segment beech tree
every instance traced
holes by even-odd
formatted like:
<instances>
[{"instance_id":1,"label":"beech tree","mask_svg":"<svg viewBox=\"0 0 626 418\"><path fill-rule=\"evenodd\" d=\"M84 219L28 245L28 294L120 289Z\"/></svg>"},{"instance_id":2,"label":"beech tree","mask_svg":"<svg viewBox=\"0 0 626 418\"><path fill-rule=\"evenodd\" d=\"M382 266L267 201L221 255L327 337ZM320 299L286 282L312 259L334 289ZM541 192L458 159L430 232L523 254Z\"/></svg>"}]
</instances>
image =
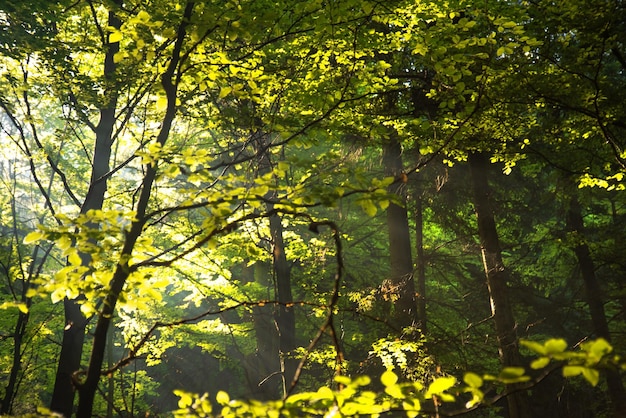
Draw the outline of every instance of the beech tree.
<instances>
[{"instance_id":1,"label":"beech tree","mask_svg":"<svg viewBox=\"0 0 626 418\"><path fill-rule=\"evenodd\" d=\"M453 415L490 407L485 413L530 416L541 409L569 415L571 405L592 405L595 412L620 411L624 345L615 335L625 328L621 284L625 264L618 234L624 218L623 185L623 9L618 2L598 4L587 20L582 5L490 1L476 6L463 1L421 3L412 1L273 2L261 1L65 1L5 2L0 8L0 166L4 192L0 200L1 266L0 371L5 379L1 413L126 416L175 412L177 416L355 415L362 414ZM398 333L409 326L421 326L421 333ZM557 386L570 404L555 402ZM499 182L487 179L500 169Z\"/></svg>"}]
</instances>

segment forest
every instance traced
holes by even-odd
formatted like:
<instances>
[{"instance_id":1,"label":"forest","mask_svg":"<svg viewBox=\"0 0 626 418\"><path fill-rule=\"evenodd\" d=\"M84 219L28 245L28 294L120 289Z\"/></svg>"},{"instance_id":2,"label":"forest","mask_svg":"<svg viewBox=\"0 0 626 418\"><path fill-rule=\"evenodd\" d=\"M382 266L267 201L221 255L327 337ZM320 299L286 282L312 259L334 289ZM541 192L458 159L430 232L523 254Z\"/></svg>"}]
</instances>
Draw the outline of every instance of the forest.
<instances>
[{"instance_id":1,"label":"forest","mask_svg":"<svg viewBox=\"0 0 626 418\"><path fill-rule=\"evenodd\" d=\"M0 0L0 416L113 417L418 417L626 417L626 325L626 2L615 0Z\"/></svg>"}]
</instances>

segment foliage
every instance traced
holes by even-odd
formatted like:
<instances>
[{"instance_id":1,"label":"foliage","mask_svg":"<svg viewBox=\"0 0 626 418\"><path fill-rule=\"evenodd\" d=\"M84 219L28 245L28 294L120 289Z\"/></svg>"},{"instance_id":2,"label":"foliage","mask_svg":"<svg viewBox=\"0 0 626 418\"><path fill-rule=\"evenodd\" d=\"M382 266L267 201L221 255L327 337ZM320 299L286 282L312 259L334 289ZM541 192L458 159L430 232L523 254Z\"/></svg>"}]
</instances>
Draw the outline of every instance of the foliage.
<instances>
[{"instance_id":1,"label":"foliage","mask_svg":"<svg viewBox=\"0 0 626 418\"><path fill-rule=\"evenodd\" d=\"M624 136L625 9L620 1L410 1L165 1L6 1L0 5L0 306L0 370L3 413L35 413L37 405L49 405L65 335L84 324L77 361L66 389L79 388L80 401L95 396L90 414L165 413L174 408L173 389L180 395L178 415L349 415L403 412L410 416L496 403L507 391L490 400L490 385L527 384L539 408L551 406L561 383L551 371L558 366L566 378L580 375L595 388L593 392L566 385L558 396L576 406L595 398L597 414L606 402L600 371L624 363L612 350L624 351L624 341L607 339L624 332L624 174L626 167ZM490 159L491 199L506 268L516 334L525 350L537 355L528 374L520 367L501 368L481 257L466 157L479 151ZM406 196L407 230L421 247L426 292L415 296L428 306L423 331L395 329L389 317L396 301L390 286L388 207L402 203L394 188ZM399 142L405 167L395 176L385 175L380 156L391 138ZM600 289L589 293L589 279L581 279L576 250L587 248ZM573 199L579 199L585 229L571 230L567 218ZM286 311L294 315L295 329L288 345L282 326ZM602 307L608 331L599 335L592 304ZM555 334L580 343L576 352ZM114 403L105 399L111 382ZM545 373L554 381L540 387ZM192 395L207 390L216 397Z\"/></svg>"},{"instance_id":2,"label":"foliage","mask_svg":"<svg viewBox=\"0 0 626 418\"><path fill-rule=\"evenodd\" d=\"M371 382L368 377L362 376L352 379L346 376L335 376L336 389L326 386L315 391L293 394L281 401L262 402L233 400L223 391L216 394L216 403L220 409L216 416L231 417L283 416L287 417L314 416L378 416L390 412L403 412L407 417L426 416L450 403L469 398L465 403L466 408L473 409L482 404L489 405L491 401L485 394L487 383L504 384L528 382L532 379L523 368L503 368L497 376L487 374L481 376L472 372L465 373L461 383L453 376L438 377L426 386L416 382L401 382L397 375L388 369L380 376L383 392L375 392L365 389ZM541 356L531 364L531 369L543 369L552 361L557 361L556 366L562 370L563 376L569 378L582 374L591 385L597 385L600 370L609 367L620 367L626 370L626 364L620 356L610 354L613 347L601 338L581 344L580 351L569 350L566 341L561 339L549 339L542 344L534 341L521 341L524 346ZM178 417L196 416L201 417L213 416L213 406L207 394L201 396L177 390L180 408L173 413ZM544 379L545 375L535 379Z\"/></svg>"}]
</instances>

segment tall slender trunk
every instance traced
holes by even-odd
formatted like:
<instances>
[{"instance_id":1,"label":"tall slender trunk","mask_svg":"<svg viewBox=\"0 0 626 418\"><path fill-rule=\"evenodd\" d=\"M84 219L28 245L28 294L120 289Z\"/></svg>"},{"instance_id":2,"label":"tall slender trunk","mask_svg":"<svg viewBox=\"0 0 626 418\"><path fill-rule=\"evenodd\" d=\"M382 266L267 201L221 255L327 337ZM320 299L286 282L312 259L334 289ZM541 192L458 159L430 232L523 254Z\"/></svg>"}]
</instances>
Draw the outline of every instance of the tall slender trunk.
<instances>
[{"instance_id":1,"label":"tall slender trunk","mask_svg":"<svg viewBox=\"0 0 626 418\"><path fill-rule=\"evenodd\" d=\"M573 191L570 201L566 219L567 228L573 235L575 241L574 248L584 285L586 298L590 313L593 330L597 337L601 337L610 342L611 336L605 312L601 285L596 275L594 262L585 239L585 231L581 208L577 195ZM626 417L626 392L618 370L608 369L605 374L610 398L615 417Z\"/></svg>"},{"instance_id":2,"label":"tall slender trunk","mask_svg":"<svg viewBox=\"0 0 626 418\"><path fill-rule=\"evenodd\" d=\"M17 392L19 384L19 377L22 369L23 353L23 342L27 329L30 317L30 311L24 312L20 311L13 331L12 364L11 368L5 389L4 397L0 406L0 414L9 414L12 412L13 402ZM32 251L30 264L26 271L21 269L24 260L21 255L18 256L18 261L20 265L21 277L23 278L20 291L20 302L25 304L29 311L33 300L27 296L29 288L31 288L33 280L38 277L49 254L49 250L40 256L41 248L37 245ZM17 221L17 213L14 195L11 199L11 210L13 222L13 234L16 246L20 236ZM18 245L17 252L20 254L20 250ZM14 181L18 177L14 176ZM11 280L11 276L7 279Z\"/></svg>"},{"instance_id":3,"label":"tall slender trunk","mask_svg":"<svg viewBox=\"0 0 626 418\"><path fill-rule=\"evenodd\" d=\"M423 334L427 328L426 303L426 285L425 260L423 238L423 201L421 188L418 188L415 194L415 226L416 248L416 258L415 279L417 290L416 296L417 300L417 309L418 327Z\"/></svg>"},{"instance_id":4,"label":"tall slender trunk","mask_svg":"<svg viewBox=\"0 0 626 418\"><path fill-rule=\"evenodd\" d=\"M5 390L5 394L0 407L0 414L11 414L13 402L16 392L16 386L20 372L22 368L22 346L23 338L26 332L26 327L28 323L29 314L20 311L18 315L18 319L16 323L12 337L14 342L13 353L13 359L8 381Z\"/></svg>"},{"instance_id":5,"label":"tall slender trunk","mask_svg":"<svg viewBox=\"0 0 626 418\"><path fill-rule=\"evenodd\" d=\"M387 209L387 224L388 228L391 274L390 283L391 297L395 300L393 314L391 319L394 326L400 329L417 325L418 319L413 272L412 249L406 204L406 183L402 182L391 186L390 191L398 196L403 205L391 203ZM386 175L395 176L400 176L403 170L402 155L402 148L397 136L393 133L383 147L383 162Z\"/></svg>"},{"instance_id":6,"label":"tall slender trunk","mask_svg":"<svg viewBox=\"0 0 626 418\"><path fill-rule=\"evenodd\" d=\"M256 351L252 361L248 366L246 371L250 376L252 395L258 399L275 399L279 397L279 380L282 380L277 372L280 368L280 361L278 356L279 348L279 339L273 306L268 304L261 306L253 306L252 311L256 343ZM252 266L244 267L244 274L246 281L255 282L269 290L271 283L269 279L271 275L269 263L257 262ZM268 294L267 299L271 299Z\"/></svg>"},{"instance_id":7,"label":"tall slender trunk","mask_svg":"<svg viewBox=\"0 0 626 418\"><path fill-rule=\"evenodd\" d=\"M132 224L126 236L119 260L109 286L108 292L102 304L102 309L99 313L93 336L93 344L85 381L79 386L79 401L77 411L77 418L88 418L92 416L93 405L96 391L101 377L107 342L107 334L115 312L116 305L132 269L129 263L137 241L141 236L146 220L145 216L147 212L157 174L157 163L151 163L146 168L146 172L142 181L138 200L136 204L136 219ZM178 89L178 81L175 76L180 64L182 47L186 36L186 31L191 19L195 3L188 2L183 13L170 61L161 79L162 86L167 99L167 106L156 141L161 146L165 145L169 136L177 111L176 101Z\"/></svg>"},{"instance_id":8,"label":"tall slender trunk","mask_svg":"<svg viewBox=\"0 0 626 418\"><path fill-rule=\"evenodd\" d=\"M279 339L279 354L281 364L280 368L283 378L283 393L289 385L294 376L297 365L294 359L288 357L296 346L295 339L295 314L293 306L289 306L293 300L291 282L291 268L286 257L283 233L282 216L273 213L269 218L272 252L272 261L276 293L278 304L275 311L275 318ZM271 172L271 160L268 148L268 135L263 132L255 133L257 139L258 165L260 174L265 174ZM271 203L266 203L267 211L272 211L275 206ZM271 200L276 195L271 190L266 197Z\"/></svg>"},{"instance_id":9,"label":"tall slender trunk","mask_svg":"<svg viewBox=\"0 0 626 418\"><path fill-rule=\"evenodd\" d=\"M278 327L279 337L279 347L281 358L281 368L283 375L283 394L286 395L286 388L290 387L297 365L295 359L291 358L292 352L296 347L295 336L296 325L295 322L295 313L292 304L293 300L291 284L291 268L286 258L283 234L282 218L278 215L273 215L269 218L272 241L272 249L273 263L277 293L277 298L279 303L276 316L276 322Z\"/></svg>"},{"instance_id":10,"label":"tall slender trunk","mask_svg":"<svg viewBox=\"0 0 626 418\"><path fill-rule=\"evenodd\" d=\"M65 325L53 392L50 407L52 411L69 417L72 413L75 394L74 373L80 369L80 365L85 337L85 330L89 320L81 313L79 299L71 300L66 298L64 302L65 318ZM95 130L95 143L90 184L86 197L81 208L81 213L86 213L90 210L97 210L102 209L107 186L107 176L109 169L113 140L113 132L116 120L115 115L117 105L118 93L114 86L108 88L106 96L108 100L100 111L100 118ZM108 43L104 62L103 77L108 83L112 83L116 67L113 57L119 50L119 43ZM120 29L121 21L117 18L115 10L110 10L108 17L108 25ZM90 259L89 254L81 254L82 265L89 265ZM114 0L115 5L121 6L123 0Z\"/></svg>"},{"instance_id":11,"label":"tall slender trunk","mask_svg":"<svg viewBox=\"0 0 626 418\"><path fill-rule=\"evenodd\" d=\"M473 186L475 211L477 216L479 236L484 267L490 298L491 310L495 325L501 362L505 367L522 365L516 332L516 325L508 295L508 286L509 274L502 260L501 250L493 210L490 199L491 193L487 175L489 165L487 157L484 153L471 153L468 159ZM531 418L527 394L523 391L516 391L516 385L507 385L507 389L514 391L507 398L509 417L514 418Z\"/></svg>"},{"instance_id":12,"label":"tall slender trunk","mask_svg":"<svg viewBox=\"0 0 626 418\"><path fill-rule=\"evenodd\" d=\"M113 418L113 409L115 398L115 389L114 374L110 374L107 378L108 379L107 386L107 393L106 397L107 407L106 418ZM109 369L113 367L114 361L113 357L114 339L114 329L113 322L110 323L107 339L107 365Z\"/></svg>"}]
</instances>

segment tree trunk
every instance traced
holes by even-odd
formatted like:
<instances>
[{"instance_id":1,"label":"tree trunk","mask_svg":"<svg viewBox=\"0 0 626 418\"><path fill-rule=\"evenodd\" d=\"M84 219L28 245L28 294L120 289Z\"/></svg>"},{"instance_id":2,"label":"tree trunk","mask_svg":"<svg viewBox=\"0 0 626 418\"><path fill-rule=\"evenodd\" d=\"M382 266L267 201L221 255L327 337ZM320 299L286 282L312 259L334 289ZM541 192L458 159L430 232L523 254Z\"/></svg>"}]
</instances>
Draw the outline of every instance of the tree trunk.
<instances>
[{"instance_id":1,"label":"tree trunk","mask_svg":"<svg viewBox=\"0 0 626 418\"><path fill-rule=\"evenodd\" d=\"M387 221L389 241L391 276L389 283L390 298L394 301L394 311L391 319L394 326L401 330L407 327L414 326L418 323L417 309L413 273L412 250L406 205L406 182L401 182L390 186L390 191L398 196L403 205L391 203L387 209ZM386 176L400 176L403 170L402 155L402 148L396 134L392 134L383 147L383 160Z\"/></svg>"},{"instance_id":2,"label":"tree trunk","mask_svg":"<svg viewBox=\"0 0 626 418\"><path fill-rule=\"evenodd\" d=\"M417 301L417 309L418 327L422 333L426 332L427 325L426 306L426 299L425 301L426 289L425 261L423 241L423 202L421 188L418 188L415 194L415 226L416 248L416 270L415 274L417 291L416 295Z\"/></svg>"},{"instance_id":3,"label":"tree trunk","mask_svg":"<svg viewBox=\"0 0 626 418\"><path fill-rule=\"evenodd\" d=\"M584 284L586 297L589 308L593 330L597 337L601 337L611 343L611 336L605 313L601 285L595 273L595 266L588 246L585 240L584 223L579 201L574 191L572 195L567 213L567 228L572 234L575 241L574 251L576 255ZM618 370L608 369L606 373L607 386L615 417L626 417L626 394L623 383Z\"/></svg>"},{"instance_id":4,"label":"tree trunk","mask_svg":"<svg viewBox=\"0 0 626 418\"><path fill-rule=\"evenodd\" d=\"M256 340L256 351L253 359L246 370L250 377L252 394L255 398L263 400L276 399L281 396L279 388L282 384L282 377L277 373L280 369L279 353L279 339L273 306L268 304L261 306L253 306L252 311L254 328ZM270 286L271 268L268 263L257 262L252 266L243 268L246 281L254 281L269 290Z\"/></svg>"},{"instance_id":5,"label":"tree trunk","mask_svg":"<svg viewBox=\"0 0 626 418\"><path fill-rule=\"evenodd\" d=\"M281 359L281 369L283 373L283 395L286 395L286 388L290 387L297 365L294 358L290 358L292 351L296 346L295 337L295 314L293 306L289 306L293 301L291 285L291 277L290 273L291 269L286 257L283 236L282 218L277 215L273 215L269 218L272 241L272 248L273 264L277 293L277 297L279 304L276 313L276 322L278 327L279 337L279 348Z\"/></svg>"},{"instance_id":6,"label":"tree trunk","mask_svg":"<svg viewBox=\"0 0 626 418\"><path fill-rule=\"evenodd\" d=\"M269 216L273 272L278 305L275 310L275 318L279 339L279 347L280 368L283 378L283 392L286 393L286 388L289 387L297 366L295 359L289 358L291 351L296 347L295 338L295 314L293 306L290 306L293 301L291 282L291 268L286 257L283 235L282 217L276 213ZM268 148L268 138L266 133L260 131L252 134L256 136L256 145L258 156L258 170L261 175L271 172L271 160ZM270 200L275 197L275 192L269 191L265 199ZM275 206L271 203L266 203L267 211L272 211Z\"/></svg>"},{"instance_id":7,"label":"tree trunk","mask_svg":"<svg viewBox=\"0 0 626 418\"><path fill-rule=\"evenodd\" d=\"M516 333L516 325L508 296L508 284L509 276L502 259L501 250L490 198L491 193L487 177L489 165L487 157L484 153L471 153L468 158L473 186L475 211L477 216L479 235L484 268L490 297L491 310L495 325L501 362L505 367L522 365ZM510 393L507 397L510 418L531 418L527 394L523 391ZM507 390L516 391L516 385L507 385Z\"/></svg>"},{"instance_id":8,"label":"tree trunk","mask_svg":"<svg viewBox=\"0 0 626 418\"><path fill-rule=\"evenodd\" d=\"M20 311L18 315L18 319L16 323L13 335L14 346L13 347L13 359L8 381L5 390L5 394L0 407L0 414L4 415L12 413L12 405L16 390L16 386L21 368L22 368L22 343L29 317L29 313L23 313Z\"/></svg>"},{"instance_id":9,"label":"tree trunk","mask_svg":"<svg viewBox=\"0 0 626 418\"><path fill-rule=\"evenodd\" d=\"M92 351L85 381L79 386L79 402L77 412L77 418L91 418L95 396L101 376L107 342L107 333L114 315L117 302L132 268L128 263L134 250L136 243L143 231L144 225L147 220L145 216L148 208L157 174L157 163L151 163L146 168L146 172L142 181L138 200L136 204L136 219L132 224L126 236L119 260L109 286L109 290L103 302L101 311L98 315L98 319L94 332ZM161 79L161 83L167 99L167 105L160 129L155 142L162 146L167 142L177 111L176 103L178 88L174 77L180 63L182 47L195 5L193 2L188 2L183 13L182 19L178 29L176 39L169 64Z\"/></svg>"},{"instance_id":10,"label":"tree trunk","mask_svg":"<svg viewBox=\"0 0 626 418\"><path fill-rule=\"evenodd\" d=\"M60 355L58 363L50 409L69 417L72 413L75 391L73 376L80 368L86 326L89 321L82 313L80 309L79 300L70 300L66 298L64 302L65 316L65 324ZM90 210L98 210L102 209L107 186L107 175L110 169L110 162L113 140L113 132L116 120L115 116L118 94L115 88L107 90L106 96L109 100L100 111L100 118L98 124L95 128L95 142L92 171L89 188L81 209L82 215ZM105 58L103 75L105 80L111 80L115 72L116 65L112 57L119 51L119 43L109 43L107 47ZM121 23L114 11L110 11L108 17L108 25L120 29ZM82 265L89 265L90 259L89 254L81 254ZM115 0L116 5L121 6L122 0Z\"/></svg>"}]
</instances>

